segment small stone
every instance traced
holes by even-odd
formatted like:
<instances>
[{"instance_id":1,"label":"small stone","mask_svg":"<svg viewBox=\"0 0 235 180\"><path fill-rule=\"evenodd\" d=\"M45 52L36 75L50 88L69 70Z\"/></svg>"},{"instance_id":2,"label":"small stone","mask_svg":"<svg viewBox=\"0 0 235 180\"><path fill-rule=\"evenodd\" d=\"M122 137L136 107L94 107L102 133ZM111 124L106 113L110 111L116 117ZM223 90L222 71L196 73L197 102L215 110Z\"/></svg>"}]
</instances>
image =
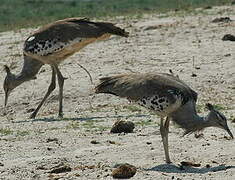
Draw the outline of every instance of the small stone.
<instances>
[{"instance_id":1,"label":"small stone","mask_svg":"<svg viewBox=\"0 0 235 180\"><path fill-rule=\"evenodd\" d=\"M225 54L224 57L228 57L232 55L229 53L230 54Z\"/></svg>"},{"instance_id":2,"label":"small stone","mask_svg":"<svg viewBox=\"0 0 235 180\"><path fill-rule=\"evenodd\" d=\"M47 168L45 166L41 165L35 168L38 170L47 170Z\"/></svg>"},{"instance_id":3,"label":"small stone","mask_svg":"<svg viewBox=\"0 0 235 180\"><path fill-rule=\"evenodd\" d=\"M78 177L82 176L78 173L73 174L77 177Z\"/></svg>"},{"instance_id":4,"label":"small stone","mask_svg":"<svg viewBox=\"0 0 235 180\"><path fill-rule=\"evenodd\" d=\"M35 109L33 108L28 108L30 109L26 109L26 113L30 113L35 111Z\"/></svg>"},{"instance_id":5,"label":"small stone","mask_svg":"<svg viewBox=\"0 0 235 180\"><path fill-rule=\"evenodd\" d=\"M186 166L199 167L202 165L200 164L199 164L191 162L182 161L181 164L182 166Z\"/></svg>"},{"instance_id":6,"label":"small stone","mask_svg":"<svg viewBox=\"0 0 235 180\"><path fill-rule=\"evenodd\" d=\"M191 76L193 77L197 77L198 76L194 73L193 72Z\"/></svg>"},{"instance_id":7,"label":"small stone","mask_svg":"<svg viewBox=\"0 0 235 180\"><path fill-rule=\"evenodd\" d=\"M107 142L111 144L116 144L116 142L114 141L108 140Z\"/></svg>"},{"instance_id":8,"label":"small stone","mask_svg":"<svg viewBox=\"0 0 235 180\"><path fill-rule=\"evenodd\" d=\"M112 127L110 132L113 133L123 133L121 132L128 133L132 133L134 128L135 128L135 126L133 122L129 121L117 121Z\"/></svg>"},{"instance_id":9,"label":"small stone","mask_svg":"<svg viewBox=\"0 0 235 180\"><path fill-rule=\"evenodd\" d=\"M55 167L50 171L48 172L51 173L56 173L57 174L67 172L69 172L73 169L67 165L62 164L60 165L59 165Z\"/></svg>"},{"instance_id":10,"label":"small stone","mask_svg":"<svg viewBox=\"0 0 235 180\"><path fill-rule=\"evenodd\" d=\"M51 147L47 147L47 150L50 151L53 149Z\"/></svg>"},{"instance_id":11,"label":"small stone","mask_svg":"<svg viewBox=\"0 0 235 180\"><path fill-rule=\"evenodd\" d=\"M83 171L87 169L94 169L97 167L94 165L80 165L76 167L75 170L82 170Z\"/></svg>"},{"instance_id":12,"label":"small stone","mask_svg":"<svg viewBox=\"0 0 235 180\"><path fill-rule=\"evenodd\" d=\"M112 177L115 178L129 178L133 177L136 173L136 167L127 163L123 164L119 164L117 168L112 171Z\"/></svg>"},{"instance_id":13,"label":"small stone","mask_svg":"<svg viewBox=\"0 0 235 180\"><path fill-rule=\"evenodd\" d=\"M229 140L233 139L229 136L224 136L224 139Z\"/></svg>"},{"instance_id":14,"label":"small stone","mask_svg":"<svg viewBox=\"0 0 235 180\"><path fill-rule=\"evenodd\" d=\"M28 102L22 102L22 105L28 105L30 103Z\"/></svg>"},{"instance_id":15,"label":"small stone","mask_svg":"<svg viewBox=\"0 0 235 180\"><path fill-rule=\"evenodd\" d=\"M212 6L208 6L210 5L206 6L205 5L204 9L212 9Z\"/></svg>"},{"instance_id":16,"label":"small stone","mask_svg":"<svg viewBox=\"0 0 235 180\"><path fill-rule=\"evenodd\" d=\"M46 142L48 143L51 142L58 142L58 138L47 138Z\"/></svg>"},{"instance_id":17,"label":"small stone","mask_svg":"<svg viewBox=\"0 0 235 180\"><path fill-rule=\"evenodd\" d=\"M92 139L91 144L99 144L99 142L95 140L93 140Z\"/></svg>"},{"instance_id":18,"label":"small stone","mask_svg":"<svg viewBox=\"0 0 235 180\"><path fill-rule=\"evenodd\" d=\"M0 162L0 166L4 166L4 164Z\"/></svg>"}]
</instances>

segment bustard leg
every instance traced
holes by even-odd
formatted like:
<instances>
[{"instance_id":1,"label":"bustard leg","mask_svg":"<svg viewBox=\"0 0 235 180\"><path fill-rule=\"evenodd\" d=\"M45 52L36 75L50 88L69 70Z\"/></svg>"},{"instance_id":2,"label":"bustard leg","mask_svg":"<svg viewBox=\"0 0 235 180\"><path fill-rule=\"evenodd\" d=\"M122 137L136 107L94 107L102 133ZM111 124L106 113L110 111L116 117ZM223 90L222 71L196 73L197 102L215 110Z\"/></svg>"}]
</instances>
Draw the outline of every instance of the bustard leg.
<instances>
[{"instance_id":1,"label":"bustard leg","mask_svg":"<svg viewBox=\"0 0 235 180\"><path fill-rule=\"evenodd\" d=\"M61 117L62 119L63 115L63 91L64 81L65 79L59 69L57 65L55 64L53 64L53 66L56 72L58 80L59 90L59 117Z\"/></svg>"},{"instance_id":2,"label":"bustard leg","mask_svg":"<svg viewBox=\"0 0 235 180\"><path fill-rule=\"evenodd\" d=\"M48 90L43 99L38 106L31 115L30 118L35 118L39 110L45 101L54 89L55 89L56 85L56 80L55 82L56 78L55 80L56 76L56 73L53 67L51 65L52 71L52 75L51 82L48 88Z\"/></svg>"},{"instance_id":3,"label":"bustard leg","mask_svg":"<svg viewBox=\"0 0 235 180\"><path fill-rule=\"evenodd\" d=\"M167 116L165 123L164 122L164 118L161 118L160 130L162 138L164 149L166 161L166 163L171 163L169 155L168 144L168 140L169 124L169 120L170 120Z\"/></svg>"}]
</instances>

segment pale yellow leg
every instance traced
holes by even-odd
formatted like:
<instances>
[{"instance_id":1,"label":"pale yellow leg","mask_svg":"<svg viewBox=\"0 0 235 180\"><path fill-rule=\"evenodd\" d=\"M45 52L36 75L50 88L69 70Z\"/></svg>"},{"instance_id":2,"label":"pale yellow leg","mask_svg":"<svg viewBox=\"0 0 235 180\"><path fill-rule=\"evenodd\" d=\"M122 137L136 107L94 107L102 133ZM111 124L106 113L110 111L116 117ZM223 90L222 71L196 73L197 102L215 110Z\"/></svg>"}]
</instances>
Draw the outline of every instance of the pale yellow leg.
<instances>
[{"instance_id":1,"label":"pale yellow leg","mask_svg":"<svg viewBox=\"0 0 235 180\"><path fill-rule=\"evenodd\" d=\"M43 99L35 110L31 115L30 118L33 119L35 118L39 110L45 101L54 89L55 89L56 85L56 79L55 81L56 77L56 73L54 68L52 66L52 75L51 82L49 86L48 90Z\"/></svg>"},{"instance_id":2,"label":"pale yellow leg","mask_svg":"<svg viewBox=\"0 0 235 180\"><path fill-rule=\"evenodd\" d=\"M166 163L171 163L169 154L168 145L168 140L169 124L169 120L170 120L167 116L165 123L164 122L164 118L161 118L160 130L162 138L164 150L165 153Z\"/></svg>"},{"instance_id":3,"label":"pale yellow leg","mask_svg":"<svg viewBox=\"0 0 235 180\"><path fill-rule=\"evenodd\" d=\"M59 69L57 65L55 64L53 64L53 66L56 72L58 80L59 90L59 117L61 117L62 119L63 115L63 91L64 81L65 79Z\"/></svg>"}]
</instances>

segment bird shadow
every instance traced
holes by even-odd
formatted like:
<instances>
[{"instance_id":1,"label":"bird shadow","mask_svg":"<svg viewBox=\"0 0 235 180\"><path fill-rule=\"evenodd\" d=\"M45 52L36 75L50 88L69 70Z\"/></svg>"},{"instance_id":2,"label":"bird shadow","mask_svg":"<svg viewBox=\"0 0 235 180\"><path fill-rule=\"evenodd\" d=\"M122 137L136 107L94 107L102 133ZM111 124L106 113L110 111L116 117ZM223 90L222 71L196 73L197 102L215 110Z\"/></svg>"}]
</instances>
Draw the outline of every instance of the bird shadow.
<instances>
[{"instance_id":1,"label":"bird shadow","mask_svg":"<svg viewBox=\"0 0 235 180\"><path fill-rule=\"evenodd\" d=\"M123 118L140 117L149 117L149 115L141 114L137 115L130 115L124 116L120 115L114 116L99 116L87 117L83 117L67 118L61 118L57 117L59 118L52 117L48 118L49 117L42 118L30 119L14 122L17 123L34 122L40 122L38 121L47 122L64 121L86 121L102 119L114 119Z\"/></svg>"},{"instance_id":2,"label":"bird shadow","mask_svg":"<svg viewBox=\"0 0 235 180\"><path fill-rule=\"evenodd\" d=\"M149 169L144 169L147 171L157 171L167 173L193 173L204 174L209 172L213 172L222 171L233 168L235 168L235 166L217 165L219 166L209 167L201 167L203 168L189 166L185 166L170 164L162 164L157 166L156 166Z\"/></svg>"}]
</instances>

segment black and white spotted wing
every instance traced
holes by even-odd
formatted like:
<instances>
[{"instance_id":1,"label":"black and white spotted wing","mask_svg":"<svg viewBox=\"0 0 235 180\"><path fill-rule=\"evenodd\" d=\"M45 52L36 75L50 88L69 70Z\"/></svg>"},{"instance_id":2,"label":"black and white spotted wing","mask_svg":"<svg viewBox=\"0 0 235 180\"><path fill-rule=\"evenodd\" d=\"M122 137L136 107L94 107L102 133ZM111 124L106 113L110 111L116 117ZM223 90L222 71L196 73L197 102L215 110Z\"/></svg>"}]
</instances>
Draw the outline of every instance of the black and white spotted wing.
<instances>
[{"instance_id":1,"label":"black and white spotted wing","mask_svg":"<svg viewBox=\"0 0 235 180\"><path fill-rule=\"evenodd\" d=\"M170 89L167 96L162 95L158 95L156 94L151 96L143 97L140 100L136 101L136 103L148 109L155 111L158 115L162 116L166 116L166 115L171 113L178 109L181 105L182 105L183 101L181 94L177 93Z\"/></svg>"}]
</instances>

